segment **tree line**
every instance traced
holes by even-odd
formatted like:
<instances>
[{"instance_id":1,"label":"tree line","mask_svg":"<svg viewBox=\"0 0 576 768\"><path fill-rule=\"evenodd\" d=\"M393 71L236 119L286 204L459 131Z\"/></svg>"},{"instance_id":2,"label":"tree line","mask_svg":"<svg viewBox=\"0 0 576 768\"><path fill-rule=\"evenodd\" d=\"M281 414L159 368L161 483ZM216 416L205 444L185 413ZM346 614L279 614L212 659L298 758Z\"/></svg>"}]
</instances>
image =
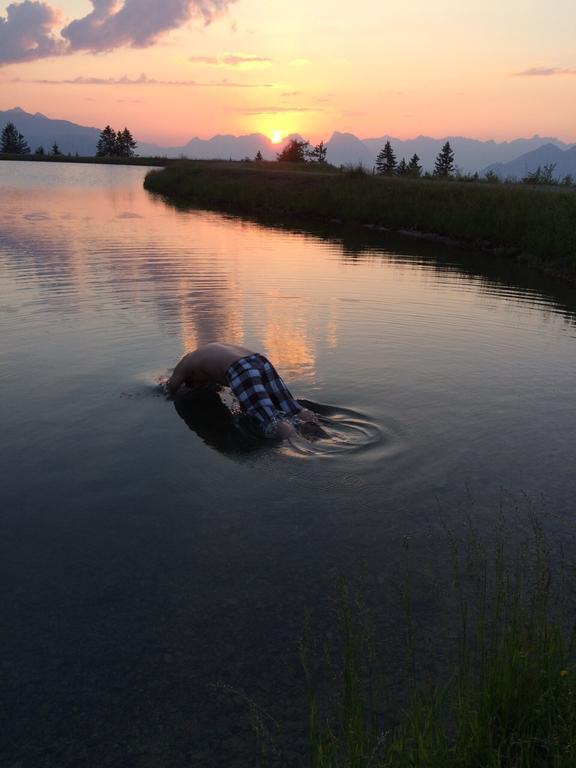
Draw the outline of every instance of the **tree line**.
<instances>
[{"instance_id":1,"label":"tree line","mask_svg":"<svg viewBox=\"0 0 576 768\"><path fill-rule=\"evenodd\" d=\"M424 175L419 156L415 153L408 163L404 157L399 163L389 140L382 149L378 154L376 160L375 172L380 175L393 176L409 176L418 178ZM454 153L448 140L443 146L435 161L434 169L432 176L442 178L448 178L453 177L456 169L454 159ZM427 172L425 176L430 176Z\"/></svg>"},{"instance_id":2,"label":"tree line","mask_svg":"<svg viewBox=\"0 0 576 768\"><path fill-rule=\"evenodd\" d=\"M108 124L100 133L96 151L96 157L127 158L134 157L137 144L127 126L121 131L116 131Z\"/></svg>"},{"instance_id":3,"label":"tree line","mask_svg":"<svg viewBox=\"0 0 576 768\"><path fill-rule=\"evenodd\" d=\"M282 162L300 163L309 162L314 162L320 164L326 164L327 146L322 140L316 146L311 146L309 142L303 140L291 139L277 155L277 161ZM255 158L256 161L263 161L262 152L258 151Z\"/></svg>"},{"instance_id":4,"label":"tree line","mask_svg":"<svg viewBox=\"0 0 576 768\"><path fill-rule=\"evenodd\" d=\"M95 157L127 158L134 157L137 144L127 126L121 131L116 131L108 124L100 133L97 144ZM9 122L5 126L0 135L0 154L30 155L31 151L29 144L13 123ZM63 155L55 141L51 148L50 155L55 156ZM47 154L43 146L39 146L33 153L42 156Z\"/></svg>"},{"instance_id":5,"label":"tree line","mask_svg":"<svg viewBox=\"0 0 576 768\"><path fill-rule=\"evenodd\" d=\"M479 181L481 176L477 173L463 175L456 170L454 151L447 140L436 158L433 173L424 172L418 155L414 154L408 162L404 157L399 162L389 140L378 153L373 171L377 175L419 178L455 178L462 181ZM95 157L128 158L134 157L137 144L128 128L117 132L108 124L99 134ZM327 145L322 141L312 147L308 141L291 139L277 155L277 161L282 162L301 163L310 162L320 164L327 164ZM8 122L0 134L0 154L27 155L31 154L31 149L23 134L19 132L14 123ZM527 173L520 181L527 184L538 185L553 185L574 186L573 176L568 175L560 180L554 177L555 164L549 164ZM48 153L42 145L35 149L34 155L62 156L62 152L55 141ZM498 183L501 179L490 169L485 175L484 180L493 183ZM259 162L264 160L259 150L254 159Z\"/></svg>"},{"instance_id":6,"label":"tree line","mask_svg":"<svg viewBox=\"0 0 576 768\"><path fill-rule=\"evenodd\" d=\"M389 140L376 157L375 174L391 176L411 176L417 178L423 176L423 169L420 163L420 159L416 153L408 162L403 158L399 163ZM289 162L296 163L313 162L325 164L327 155L327 146L323 141L311 148L309 141L291 139L277 155L278 162ZM448 178L453 176L455 171L454 154L449 142L446 142L436 160L433 176ZM254 160L262 161L262 155L259 150Z\"/></svg>"}]
</instances>

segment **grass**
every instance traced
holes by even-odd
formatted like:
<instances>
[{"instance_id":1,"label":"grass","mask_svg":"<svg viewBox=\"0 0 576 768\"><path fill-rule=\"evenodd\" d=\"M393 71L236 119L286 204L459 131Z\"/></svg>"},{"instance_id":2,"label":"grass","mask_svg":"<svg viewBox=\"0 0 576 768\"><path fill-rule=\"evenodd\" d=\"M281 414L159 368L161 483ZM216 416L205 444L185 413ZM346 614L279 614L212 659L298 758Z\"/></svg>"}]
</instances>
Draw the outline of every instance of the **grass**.
<instances>
[{"instance_id":1,"label":"grass","mask_svg":"<svg viewBox=\"0 0 576 768\"><path fill-rule=\"evenodd\" d=\"M309 217L318 220L361 224L448 238L458 242L521 258L546 271L576 283L576 192L571 188L420 179L379 177L356 170L340 171L329 166L320 170L311 164L284 167L277 163L249 163L182 161L158 171L152 171L145 177L145 188L179 205L222 209L250 216L278 219Z\"/></svg>"},{"instance_id":2,"label":"grass","mask_svg":"<svg viewBox=\"0 0 576 768\"><path fill-rule=\"evenodd\" d=\"M567 621L565 598L569 595L568 579L562 563L553 574L550 551L539 525L535 524L530 542L517 549L512 559L501 544L490 554L474 534L465 545L465 557L453 546L454 580L460 616L459 643L446 680L426 683L418 681L409 638L406 704L392 721L384 713L385 687L379 683L377 641L360 618L362 612L344 584L339 588L340 659L336 685L332 682L322 694L311 670L309 647L303 654L307 684L312 768L572 768L576 763L576 668L574 664L573 631ZM408 622L411 626L409 604L406 600Z\"/></svg>"}]
</instances>

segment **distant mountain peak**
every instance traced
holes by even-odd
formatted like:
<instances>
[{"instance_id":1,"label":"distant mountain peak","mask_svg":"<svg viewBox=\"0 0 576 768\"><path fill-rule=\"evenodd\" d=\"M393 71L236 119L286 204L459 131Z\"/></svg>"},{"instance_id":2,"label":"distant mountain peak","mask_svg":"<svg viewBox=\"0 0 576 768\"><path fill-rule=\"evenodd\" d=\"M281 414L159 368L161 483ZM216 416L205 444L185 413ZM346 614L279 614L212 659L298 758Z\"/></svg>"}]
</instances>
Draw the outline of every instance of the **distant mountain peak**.
<instances>
[{"instance_id":1,"label":"distant mountain peak","mask_svg":"<svg viewBox=\"0 0 576 768\"><path fill-rule=\"evenodd\" d=\"M343 138L352 139L360 141L357 136L349 132L346 132L334 131L332 135L331 139L338 138Z\"/></svg>"},{"instance_id":2,"label":"distant mountain peak","mask_svg":"<svg viewBox=\"0 0 576 768\"><path fill-rule=\"evenodd\" d=\"M531 138L519 138L506 141L482 140L455 136L436 138L421 135L410 139L400 139L385 133L379 137L361 139L348 131L334 131L327 144L327 161L337 165L363 165L368 168L372 167L385 142L389 140L398 158L417 154L423 167L428 170L432 168L443 143L449 139L455 152L456 163L465 172L480 171L495 164L508 164L522 156L515 174L523 175L534 159L540 164L557 163L557 173L576 173L572 165L576 150L568 155L566 151L571 145L552 137L542 137L537 133ZM240 159L256 156L259 151L265 159L274 160L278 152L291 140L303 141L303 137L296 132L287 136L278 144L272 144L269 137L260 132L239 136L222 134L205 139L195 137L182 146L168 147L139 141L137 134L138 153L143 156L189 157L200 159ZM8 121L14 122L31 146L50 146L56 142L63 152L84 155L94 155L100 132L98 128L82 126L62 119L52 119L40 113L31 114L16 105L12 110L0 111L0 128ZM539 150L527 158L523 155Z\"/></svg>"},{"instance_id":3,"label":"distant mountain peak","mask_svg":"<svg viewBox=\"0 0 576 768\"><path fill-rule=\"evenodd\" d=\"M522 178L538 169L547 166L551 167L554 178L559 179L569 175L576 176L576 153L573 148L567 149L562 149L552 142L548 142L539 146L535 149L525 153L508 162L491 164L486 170L494 172L502 178Z\"/></svg>"}]
</instances>

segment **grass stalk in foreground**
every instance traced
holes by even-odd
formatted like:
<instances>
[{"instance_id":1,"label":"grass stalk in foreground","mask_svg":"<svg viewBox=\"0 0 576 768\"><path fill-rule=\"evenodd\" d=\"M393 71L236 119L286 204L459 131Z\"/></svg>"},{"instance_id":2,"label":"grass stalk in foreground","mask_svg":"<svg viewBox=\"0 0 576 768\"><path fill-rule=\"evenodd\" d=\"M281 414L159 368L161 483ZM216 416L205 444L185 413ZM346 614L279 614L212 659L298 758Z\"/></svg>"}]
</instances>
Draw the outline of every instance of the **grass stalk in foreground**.
<instances>
[{"instance_id":1,"label":"grass stalk in foreground","mask_svg":"<svg viewBox=\"0 0 576 768\"><path fill-rule=\"evenodd\" d=\"M532 544L515 553L510 563L500 545L491 558L477 544L467 550L463 563L455 550L456 588L460 595L461 628L460 647L445 685L411 686L406 705L393 724L384 722L377 699L369 689L374 680L374 643L358 621L358 611L347 587L340 586L341 651L338 689L321 698L317 695L310 671L308 654L303 654L309 689L311 758L312 768L573 768L576 762L576 671L573 654L573 634L558 611L558 589L567 589L562 574L553 579L548 551L540 530L535 529Z\"/></svg>"}]
</instances>

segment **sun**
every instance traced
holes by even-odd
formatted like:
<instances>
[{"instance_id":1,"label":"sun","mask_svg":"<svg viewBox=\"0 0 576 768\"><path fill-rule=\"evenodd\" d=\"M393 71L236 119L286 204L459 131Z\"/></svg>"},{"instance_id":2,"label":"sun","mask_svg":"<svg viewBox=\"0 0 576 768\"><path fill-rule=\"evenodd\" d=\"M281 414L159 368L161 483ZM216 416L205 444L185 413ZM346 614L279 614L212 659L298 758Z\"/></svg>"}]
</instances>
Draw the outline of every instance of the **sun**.
<instances>
[{"instance_id":1,"label":"sun","mask_svg":"<svg viewBox=\"0 0 576 768\"><path fill-rule=\"evenodd\" d=\"M270 137L273 144L277 144L281 142L283 138L283 132L280 130L273 130Z\"/></svg>"}]
</instances>

